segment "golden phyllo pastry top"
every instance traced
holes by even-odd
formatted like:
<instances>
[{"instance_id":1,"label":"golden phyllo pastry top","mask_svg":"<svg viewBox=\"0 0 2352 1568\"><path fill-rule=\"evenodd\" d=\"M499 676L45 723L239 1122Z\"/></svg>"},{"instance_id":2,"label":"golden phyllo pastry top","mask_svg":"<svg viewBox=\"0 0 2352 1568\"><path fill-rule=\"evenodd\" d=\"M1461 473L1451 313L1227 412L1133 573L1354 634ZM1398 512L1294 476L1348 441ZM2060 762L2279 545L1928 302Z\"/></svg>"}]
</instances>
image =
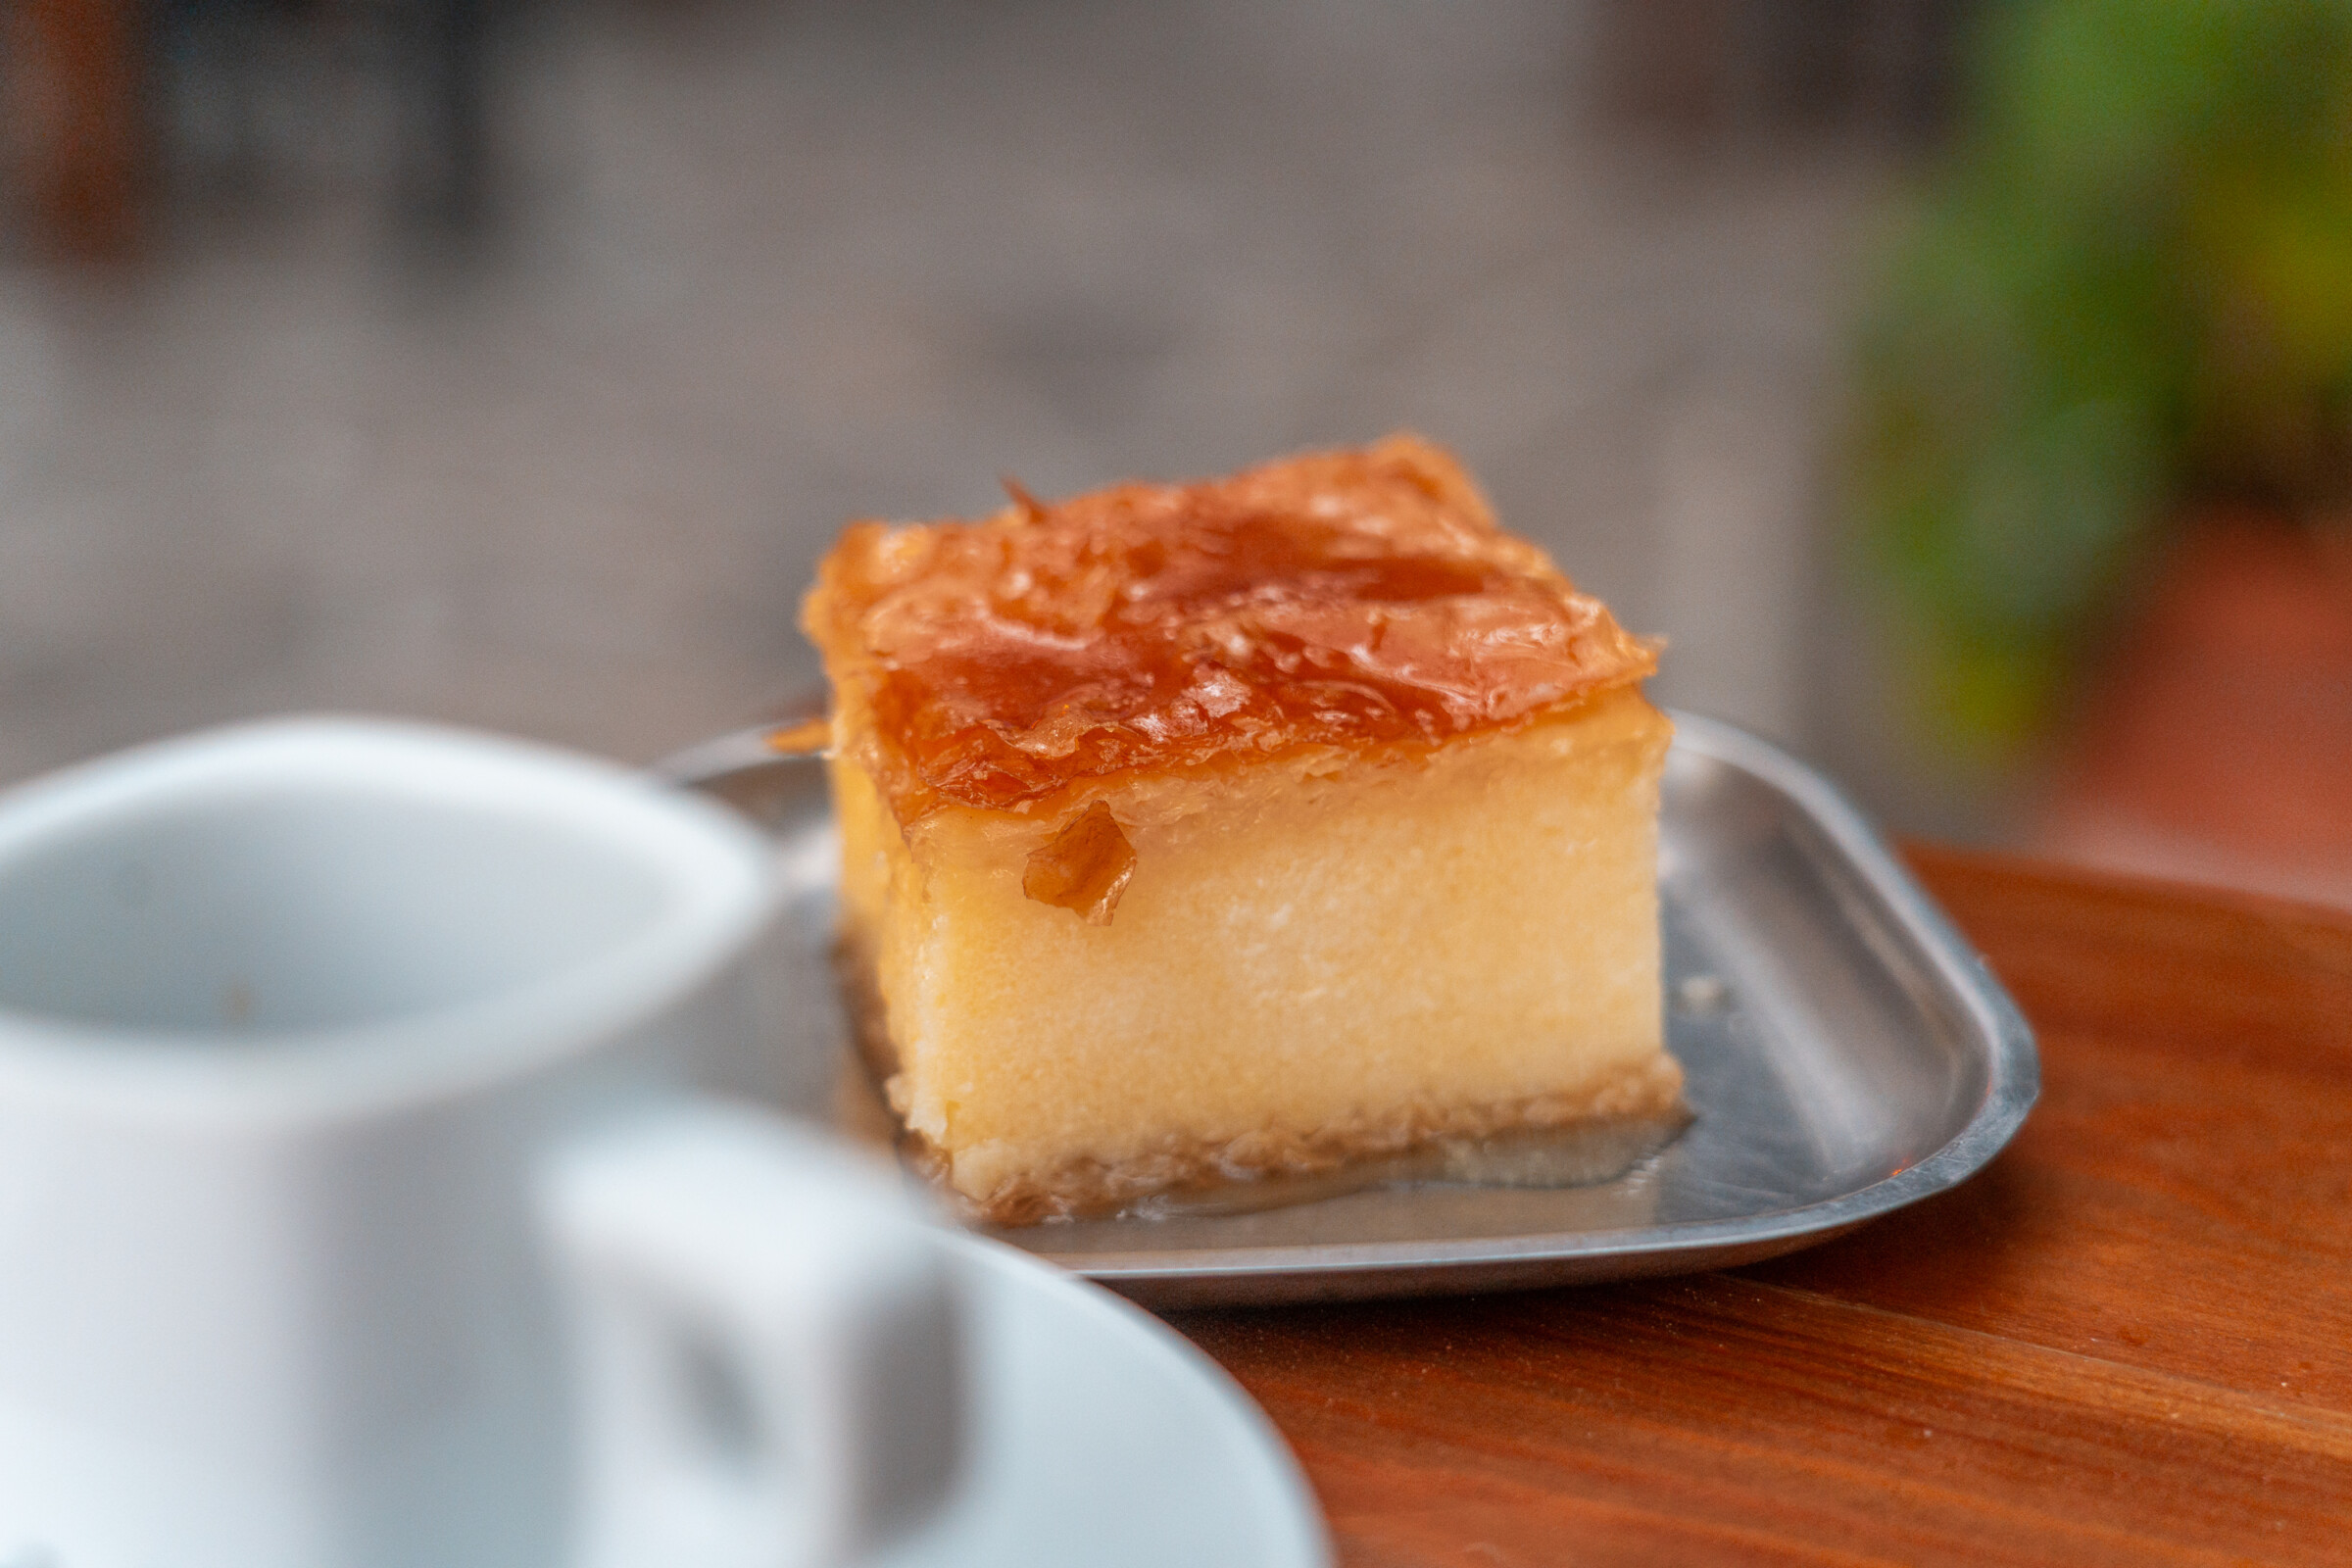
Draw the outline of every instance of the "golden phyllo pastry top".
<instances>
[{"instance_id":1,"label":"golden phyllo pastry top","mask_svg":"<svg viewBox=\"0 0 2352 1568\"><path fill-rule=\"evenodd\" d=\"M825 561L803 612L842 706L864 710L849 732L874 755L861 757L904 823L948 804L1018 809L1087 781L1143 771L1211 767L1312 748L1406 754L1476 732L1512 728L1651 673L1655 656L1530 544L1501 531L1474 483L1447 453L1421 438L1398 434L1364 449L1298 455L1224 478L1178 485L1127 483L1049 505L1026 498L983 521L852 525Z\"/></svg>"}]
</instances>

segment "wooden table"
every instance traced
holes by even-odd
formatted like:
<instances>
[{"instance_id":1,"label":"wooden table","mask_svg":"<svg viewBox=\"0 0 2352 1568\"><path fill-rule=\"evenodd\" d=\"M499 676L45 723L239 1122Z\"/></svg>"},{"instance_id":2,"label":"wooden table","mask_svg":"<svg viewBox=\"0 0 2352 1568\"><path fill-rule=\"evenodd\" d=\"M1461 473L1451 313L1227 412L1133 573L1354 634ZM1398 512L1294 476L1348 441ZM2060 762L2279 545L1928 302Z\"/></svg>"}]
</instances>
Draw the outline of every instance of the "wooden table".
<instances>
[{"instance_id":1,"label":"wooden table","mask_svg":"<svg viewBox=\"0 0 2352 1568\"><path fill-rule=\"evenodd\" d=\"M1234 1372L1289 1437L1320 1494L1345 1565L1724 1564L2352 1564L2352 916L1951 853L1915 851L1913 862L2010 987L2040 1034L2044 1098L2011 1148L1965 1187L1816 1250L1748 1269L1629 1286L1337 1307L1179 1314L1174 1321Z\"/></svg>"}]
</instances>

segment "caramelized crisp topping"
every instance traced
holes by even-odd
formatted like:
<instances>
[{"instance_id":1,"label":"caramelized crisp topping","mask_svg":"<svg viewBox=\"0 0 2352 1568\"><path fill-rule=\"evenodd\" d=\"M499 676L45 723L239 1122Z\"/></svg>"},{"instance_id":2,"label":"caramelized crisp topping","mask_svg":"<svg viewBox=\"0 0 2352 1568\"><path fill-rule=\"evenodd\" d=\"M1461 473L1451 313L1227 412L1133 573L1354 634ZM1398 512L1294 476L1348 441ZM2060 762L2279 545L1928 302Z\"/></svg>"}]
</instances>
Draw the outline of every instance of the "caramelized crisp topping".
<instances>
[{"instance_id":1,"label":"caramelized crisp topping","mask_svg":"<svg viewBox=\"0 0 2352 1568\"><path fill-rule=\"evenodd\" d=\"M1138 856L1106 805L1098 800L1031 855L1023 879L1023 893L1032 900L1075 911L1090 924L1109 925L1118 901L1135 871Z\"/></svg>"},{"instance_id":2,"label":"caramelized crisp topping","mask_svg":"<svg viewBox=\"0 0 2352 1568\"><path fill-rule=\"evenodd\" d=\"M1364 450L1301 455L1222 479L1184 485L1125 484L1050 505L1028 498L981 522L851 526L823 564L804 617L845 698L870 705L878 754L866 759L904 822L950 803L1004 809L1086 779L1329 746L1359 752L1429 747L1470 732L1506 728L1649 674L1655 658L1533 546L1501 531L1471 481L1448 454L1414 436L1395 436Z\"/></svg>"}]
</instances>

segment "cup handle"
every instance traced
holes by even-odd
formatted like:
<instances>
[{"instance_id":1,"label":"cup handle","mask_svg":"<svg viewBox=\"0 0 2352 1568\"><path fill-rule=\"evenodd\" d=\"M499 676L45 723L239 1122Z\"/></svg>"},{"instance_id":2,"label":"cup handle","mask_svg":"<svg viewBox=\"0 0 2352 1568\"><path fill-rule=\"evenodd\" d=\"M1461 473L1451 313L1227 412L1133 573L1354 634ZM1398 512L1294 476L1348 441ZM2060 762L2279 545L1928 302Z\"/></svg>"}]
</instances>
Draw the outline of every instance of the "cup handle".
<instances>
[{"instance_id":1,"label":"cup handle","mask_svg":"<svg viewBox=\"0 0 2352 1568\"><path fill-rule=\"evenodd\" d=\"M914 1214L897 1174L751 1106L692 1100L570 1141L551 1154L540 1187L540 1216L571 1321L582 1438L579 1555L583 1568L811 1568L853 1560L925 1520L951 1490L963 1424L961 1359L945 1250Z\"/></svg>"}]
</instances>

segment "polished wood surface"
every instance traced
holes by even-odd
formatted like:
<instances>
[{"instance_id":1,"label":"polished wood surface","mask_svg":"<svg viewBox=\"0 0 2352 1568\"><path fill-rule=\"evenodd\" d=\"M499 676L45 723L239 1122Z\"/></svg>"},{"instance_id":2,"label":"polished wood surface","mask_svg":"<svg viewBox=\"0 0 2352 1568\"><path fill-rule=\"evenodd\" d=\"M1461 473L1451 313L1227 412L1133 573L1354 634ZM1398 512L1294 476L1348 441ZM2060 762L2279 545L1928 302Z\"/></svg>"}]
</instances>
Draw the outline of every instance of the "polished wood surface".
<instances>
[{"instance_id":1,"label":"polished wood surface","mask_svg":"<svg viewBox=\"0 0 2352 1568\"><path fill-rule=\"evenodd\" d=\"M2012 990L2040 1035L2044 1096L2014 1144L1972 1183L1819 1249L1742 1270L1630 1286L1312 1308L1180 1314L1173 1320L1233 1371L1288 1436L1319 1492L1346 1565L1725 1564L2352 1564L2352 915L1921 849L1913 863Z\"/></svg>"}]
</instances>

